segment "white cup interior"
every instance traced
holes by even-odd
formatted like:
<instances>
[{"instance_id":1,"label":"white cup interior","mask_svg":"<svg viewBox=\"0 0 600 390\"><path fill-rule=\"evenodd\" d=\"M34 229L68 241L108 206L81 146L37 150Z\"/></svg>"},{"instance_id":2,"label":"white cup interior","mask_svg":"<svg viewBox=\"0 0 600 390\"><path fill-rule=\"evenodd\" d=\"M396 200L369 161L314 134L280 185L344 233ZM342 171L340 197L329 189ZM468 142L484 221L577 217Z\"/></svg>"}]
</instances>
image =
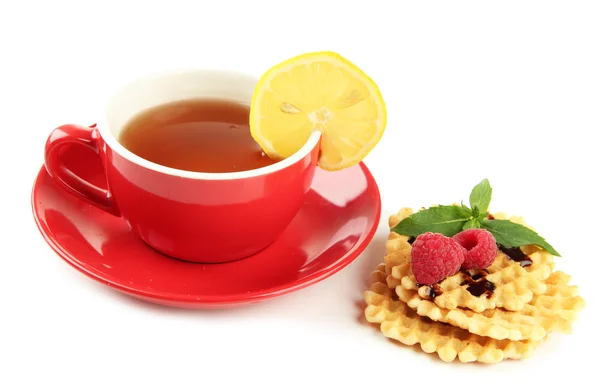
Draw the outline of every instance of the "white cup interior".
<instances>
[{"instance_id":1,"label":"white cup interior","mask_svg":"<svg viewBox=\"0 0 600 390\"><path fill-rule=\"evenodd\" d=\"M257 80L252 76L228 71L212 70L183 70L159 74L135 80L120 88L109 100L105 109L104 121L98 122L98 129L104 141L115 152L139 165L161 172L177 176L202 179L232 179L256 176L279 170L290 165L301 159L313 149L320 137L319 132L314 132L303 147L292 156L277 163L265 167L247 171L227 173L208 173L187 171L166 167L146 160L130 152L119 143L119 136L129 121L142 112L156 106L175 101L197 98L217 98L235 101L249 106Z\"/></svg>"},{"instance_id":2,"label":"white cup interior","mask_svg":"<svg viewBox=\"0 0 600 390\"><path fill-rule=\"evenodd\" d=\"M254 78L246 75L220 71L181 71L156 75L134 81L121 88L109 101L107 107L107 124L114 138L119 139L120 134L124 127L133 117L150 108L174 101L205 97L217 98L230 100L249 105L256 82Z\"/></svg>"}]
</instances>

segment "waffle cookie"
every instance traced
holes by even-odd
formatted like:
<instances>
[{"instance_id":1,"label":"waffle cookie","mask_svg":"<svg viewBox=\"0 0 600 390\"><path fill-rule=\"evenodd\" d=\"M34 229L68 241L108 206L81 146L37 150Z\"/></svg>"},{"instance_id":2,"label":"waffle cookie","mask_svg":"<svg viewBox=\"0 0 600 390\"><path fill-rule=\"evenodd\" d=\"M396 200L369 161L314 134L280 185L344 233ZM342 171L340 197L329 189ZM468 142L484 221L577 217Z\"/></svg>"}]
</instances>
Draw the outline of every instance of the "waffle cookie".
<instances>
[{"instance_id":1,"label":"waffle cookie","mask_svg":"<svg viewBox=\"0 0 600 390\"><path fill-rule=\"evenodd\" d=\"M583 309L585 302L578 294L577 286L569 285L570 278L565 272L554 271L555 265L553 256L535 246L522 246L516 254L508 250L508 254L500 252L492 265L485 270L462 270L433 285L417 285L411 270L411 246L409 238L390 231L386 245L386 255L372 276L374 282L364 296L367 305L365 316L369 322L380 324L380 330L387 337L408 345L420 344L423 351L430 353L436 352L443 361L450 361L495 363L505 359L521 359L531 356L539 344L553 332L569 333L578 311ZM412 209L401 209L399 213L391 216L389 221L390 229L411 213ZM484 291L480 294L474 294L470 286L476 286ZM513 222L524 224L523 219L511 218ZM507 218L503 215L496 214L497 218Z\"/></svg>"},{"instance_id":2,"label":"waffle cookie","mask_svg":"<svg viewBox=\"0 0 600 390\"><path fill-rule=\"evenodd\" d=\"M397 299L394 292L386 283L385 264L381 264L373 274L373 282L369 290L365 292L364 297L367 304L365 311L366 318L369 322L380 324L380 329L384 336L408 345L420 344L422 350L428 353L436 353L444 362L450 362L457 359L462 362L471 362L496 363L506 359L523 359L532 355L540 341L529 340L523 341L497 340L472 334L462 329L443 323L434 321L420 316L403 302Z\"/></svg>"},{"instance_id":3,"label":"waffle cookie","mask_svg":"<svg viewBox=\"0 0 600 390\"><path fill-rule=\"evenodd\" d=\"M521 311L509 311L501 309L489 309L481 313L459 308L450 310L438 307L434 302L422 298L414 291L403 288L397 279L390 275L386 280L388 287L393 288L400 300L404 302L421 316L427 317L435 321L443 322L467 330L471 333L500 340L509 339L514 341L530 339L535 340L541 340L550 332L571 333L571 321L575 319L577 313L583 306L583 300L577 294L576 290L566 289L565 280L558 277L553 277L557 284L544 295L545 299L537 299L525 305ZM548 310L547 305L556 308Z\"/></svg>"}]
</instances>

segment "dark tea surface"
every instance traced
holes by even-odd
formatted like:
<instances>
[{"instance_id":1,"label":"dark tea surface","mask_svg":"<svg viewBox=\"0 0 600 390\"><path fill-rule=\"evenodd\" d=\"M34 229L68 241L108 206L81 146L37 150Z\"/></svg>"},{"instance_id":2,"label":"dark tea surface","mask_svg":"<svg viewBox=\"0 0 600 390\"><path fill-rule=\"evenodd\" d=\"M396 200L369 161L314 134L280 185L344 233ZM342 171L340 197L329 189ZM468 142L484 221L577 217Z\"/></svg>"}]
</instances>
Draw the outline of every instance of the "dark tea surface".
<instances>
[{"instance_id":1,"label":"dark tea surface","mask_svg":"<svg viewBox=\"0 0 600 390\"><path fill-rule=\"evenodd\" d=\"M249 126L249 107L232 101L209 99L193 99L173 102L152 108L138 115L127 124L120 135L120 143L130 151L145 159L164 166L190 171L218 173L244 171L271 165L278 161L268 158L251 136Z\"/></svg>"}]
</instances>

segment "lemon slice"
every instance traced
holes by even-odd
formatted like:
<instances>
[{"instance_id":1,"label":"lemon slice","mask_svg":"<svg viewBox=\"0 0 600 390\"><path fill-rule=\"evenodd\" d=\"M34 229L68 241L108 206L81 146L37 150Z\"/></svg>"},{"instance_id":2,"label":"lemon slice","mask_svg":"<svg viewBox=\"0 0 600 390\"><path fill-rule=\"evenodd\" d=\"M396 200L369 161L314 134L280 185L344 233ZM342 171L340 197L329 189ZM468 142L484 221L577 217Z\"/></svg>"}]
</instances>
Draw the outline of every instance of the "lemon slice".
<instances>
[{"instance_id":1,"label":"lemon slice","mask_svg":"<svg viewBox=\"0 0 600 390\"><path fill-rule=\"evenodd\" d=\"M313 52L294 57L271 68L260 79L253 94L250 112L250 127L252 136L268 156L275 159L287 158L299 150L306 142L313 131L321 132L319 167L327 170L338 170L349 167L359 162L372 150L382 137L386 124L386 112L384 100L375 82L355 65L338 54L331 52Z\"/></svg>"}]
</instances>

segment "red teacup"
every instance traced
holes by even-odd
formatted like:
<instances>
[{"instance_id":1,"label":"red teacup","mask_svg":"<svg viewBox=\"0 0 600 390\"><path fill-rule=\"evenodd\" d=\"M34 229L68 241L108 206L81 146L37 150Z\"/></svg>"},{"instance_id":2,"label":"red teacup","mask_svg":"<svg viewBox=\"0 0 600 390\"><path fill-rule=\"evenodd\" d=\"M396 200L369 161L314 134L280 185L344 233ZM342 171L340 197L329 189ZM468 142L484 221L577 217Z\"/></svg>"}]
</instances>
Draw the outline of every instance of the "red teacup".
<instances>
[{"instance_id":1,"label":"red teacup","mask_svg":"<svg viewBox=\"0 0 600 390\"><path fill-rule=\"evenodd\" d=\"M319 133L314 133L300 150L289 158L265 167L248 171L228 173L206 173L185 171L162 166L144 159L130 152L118 142L119 134L130 119L145 109L177 100L204 97L222 98L249 104L256 82L254 78L230 72L193 70L161 74L137 80L123 87L108 101L102 122L95 126L64 125L54 130L49 136L45 151L45 165L49 174L65 189L108 212L125 219L134 233L150 246L167 255L188 261L218 263L244 258L260 251L273 242L297 214L309 189L318 159ZM107 188L99 188L91 183L91 178L77 176L61 153L62 147L68 144L78 144L94 151L101 159L107 179ZM78 164L94 163L79 160Z\"/></svg>"}]
</instances>

